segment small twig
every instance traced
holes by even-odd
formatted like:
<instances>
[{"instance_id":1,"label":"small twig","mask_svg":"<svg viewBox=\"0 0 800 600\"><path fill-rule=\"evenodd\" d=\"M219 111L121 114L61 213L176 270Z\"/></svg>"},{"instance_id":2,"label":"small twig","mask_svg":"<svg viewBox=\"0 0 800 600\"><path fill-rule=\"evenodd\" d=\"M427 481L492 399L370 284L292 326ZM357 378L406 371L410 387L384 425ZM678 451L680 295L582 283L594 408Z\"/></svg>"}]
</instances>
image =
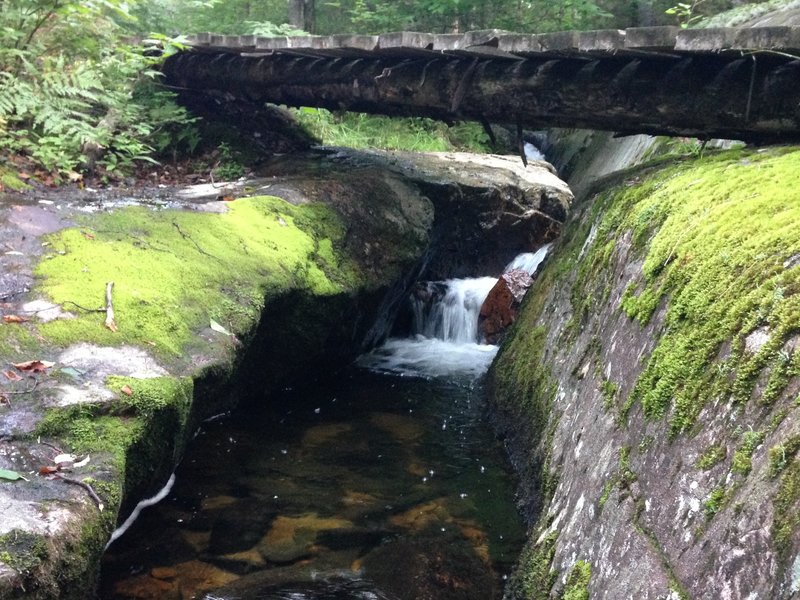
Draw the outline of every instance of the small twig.
<instances>
[{"instance_id":1,"label":"small twig","mask_svg":"<svg viewBox=\"0 0 800 600\"><path fill-rule=\"evenodd\" d=\"M61 303L62 305L69 304L74 306L81 310L88 312L106 312L106 308L102 307L93 309L82 306L72 301L67 300ZM33 311L36 312L41 312L45 310L52 310L52 307L47 309L43 309L40 311Z\"/></svg>"},{"instance_id":2,"label":"small twig","mask_svg":"<svg viewBox=\"0 0 800 600\"><path fill-rule=\"evenodd\" d=\"M56 446L55 445L45 441L39 440L38 442L42 445L44 445L52 449L58 453L58 454L62 454L64 453L62 449Z\"/></svg>"},{"instance_id":3,"label":"small twig","mask_svg":"<svg viewBox=\"0 0 800 600\"><path fill-rule=\"evenodd\" d=\"M211 254L205 251L192 237L184 232L180 227L177 222L173 221L173 225L184 239L192 243L200 253L216 260L220 260Z\"/></svg>"},{"instance_id":4,"label":"small twig","mask_svg":"<svg viewBox=\"0 0 800 600\"><path fill-rule=\"evenodd\" d=\"M54 473L53 476L66 482L83 488L95 502L101 512L104 510L104 504L92 487L92 486L85 482L62 475L58 473Z\"/></svg>"},{"instance_id":5,"label":"small twig","mask_svg":"<svg viewBox=\"0 0 800 600\"><path fill-rule=\"evenodd\" d=\"M5 395L10 395L8 394L17 395L26 394L31 392L35 390L38 384L38 380L34 376L30 375L27 377L33 381L33 385L28 388L28 389L16 391L4 391L0 392L0 394Z\"/></svg>"},{"instance_id":6,"label":"small twig","mask_svg":"<svg viewBox=\"0 0 800 600\"><path fill-rule=\"evenodd\" d=\"M104 323L105 327L113 332L117 332L117 326L114 319L115 318L112 300L112 293L114 282L112 281L107 283L106 288L106 306L105 310L106 314L106 318Z\"/></svg>"}]
</instances>

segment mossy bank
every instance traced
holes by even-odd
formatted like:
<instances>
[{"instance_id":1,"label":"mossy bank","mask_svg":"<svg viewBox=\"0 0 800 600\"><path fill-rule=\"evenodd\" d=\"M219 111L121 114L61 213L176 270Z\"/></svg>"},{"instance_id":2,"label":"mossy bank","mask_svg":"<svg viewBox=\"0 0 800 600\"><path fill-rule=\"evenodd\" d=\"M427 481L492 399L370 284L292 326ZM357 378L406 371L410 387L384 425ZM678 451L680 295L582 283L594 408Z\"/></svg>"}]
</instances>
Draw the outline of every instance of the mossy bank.
<instances>
[{"instance_id":1,"label":"mossy bank","mask_svg":"<svg viewBox=\"0 0 800 600\"><path fill-rule=\"evenodd\" d=\"M393 237L401 240L376 271L365 267L347 246L345 221L330 206L312 202L295 206L277 197L261 196L201 206L196 210L143 206L125 207L88 215L72 213L65 228L40 238L42 254L34 260L35 287L29 296L48 303L53 319L44 319L26 302L6 303L7 312L31 320L0 326L4 363L17 363L34 359L56 363L22 382L38 384L30 393L6 396L2 466L28 478L2 484L4 505L22 510L14 519L3 519L0 547L0 598L87 598L92 594L99 556L121 509L125 515L136 501L161 485L180 459L187 440L201 418L233 406L240 395L228 382L258 332L283 349L261 365L260 389L248 389L261 398L298 368L308 367L316 356L330 356L331 337L339 350L326 364L331 368L352 358L383 292L418 260L428 243L425 217ZM90 485L97 497L93 501L87 489L37 475L38 469L52 465L56 449L90 458L89 463L63 475ZM113 281L114 327L105 326L106 286ZM280 314L288 299L308 311ZM418 197L420 214L432 214L426 200ZM25 392L26 386L7 383L3 391ZM381 238L379 227L367 234Z\"/></svg>"},{"instance_id":2,"label":"mossy bank","mask_svg":"<svg viewBox=\"0 0 800 600\"><path fill-rule=\"evenodd\" d=\"M800 192L796 185L800 154L796 147L757 150L734 150L628 171L581 201L498 357L491 375L499 419L511 438L516 462L528 481L524 490L534 527L508 592L512 598L548 598L552 590L569 598L586 590L590 597L684 598L787 598L799 590L798 447L800 397Z\"/></svg>"}]
</instances>

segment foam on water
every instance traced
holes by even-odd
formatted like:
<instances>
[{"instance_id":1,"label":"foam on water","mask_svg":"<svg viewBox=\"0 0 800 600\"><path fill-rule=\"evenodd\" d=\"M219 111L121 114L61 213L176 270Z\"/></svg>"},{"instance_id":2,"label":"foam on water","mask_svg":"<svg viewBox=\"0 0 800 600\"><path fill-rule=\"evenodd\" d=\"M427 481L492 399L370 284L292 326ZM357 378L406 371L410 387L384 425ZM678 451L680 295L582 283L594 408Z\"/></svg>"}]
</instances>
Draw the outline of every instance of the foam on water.
<instances>
[{"instance_id":1,"label":"foam on water","mask_svg":"<svg viewBox=\"0 0 800 600\"><path fill-rule=\"evenodd\" d=\"M476 378L486 372L498 350L495 345L462 342L458 343L418 335L411 338L391 338L378 348L367 354L362 355L357 361L358 365L373 370L383 372L426 377L437 377L451 375L463 375Z\"/></svg>"}]
</instances>

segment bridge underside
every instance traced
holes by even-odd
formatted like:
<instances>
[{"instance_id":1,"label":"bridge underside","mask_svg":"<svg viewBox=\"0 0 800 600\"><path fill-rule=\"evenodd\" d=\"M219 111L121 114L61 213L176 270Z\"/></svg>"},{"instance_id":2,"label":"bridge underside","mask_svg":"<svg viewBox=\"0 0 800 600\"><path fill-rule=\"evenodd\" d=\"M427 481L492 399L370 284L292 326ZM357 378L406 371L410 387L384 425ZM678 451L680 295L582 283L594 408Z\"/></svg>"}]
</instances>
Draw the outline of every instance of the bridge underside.
<instances>
[{"instance_id":1,"label":"bridge underside","mask_svg":"<svg viewBox=\"0 0 800 600\"><path fill-rule=\"evenodd\" d=\"M235 100L256 105L265 102L392 115L425 116L448 121L460 119L519 124L527 128L574 127L616 131L770 142L800 140L800 53L795 49L800 32L790 28L770 28L770 32L754 30L719 30L711 39L666 28L659 29L552 34L548 36L518 36L489 32L459 36L429 36L409 33L375 36L265 40L209 36L196 42L193 49L170 57L163 67L168 85L213 100ZM748 48L736 48L734 41L747 33Z\"/></svg>"}]
</instances>

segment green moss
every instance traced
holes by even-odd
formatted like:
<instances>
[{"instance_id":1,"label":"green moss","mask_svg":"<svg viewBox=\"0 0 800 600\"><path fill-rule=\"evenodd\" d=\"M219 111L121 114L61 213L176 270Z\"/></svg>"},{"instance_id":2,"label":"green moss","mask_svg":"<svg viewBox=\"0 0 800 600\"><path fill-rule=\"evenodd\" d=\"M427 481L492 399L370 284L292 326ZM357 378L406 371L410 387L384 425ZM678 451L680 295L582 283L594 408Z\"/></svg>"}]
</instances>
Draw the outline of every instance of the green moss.
<instances>
[{"instance_id":1,"label":"green moss","mask_svg":"<svg viewBox=\"0 0 800 600\"><path fill-rule=\"evenodd\" d=\"M561 596L562 600L588 600L590 596L588 588L591 576L591 564L585 561L580 560L574 564L568 576L565 587Z\"/></svg>"},{"instance_id":2,"label":"green moss","mask_svg":"<svg viewBox=\"0 0 800 600\"><path fill-rule=\"evenodd\" d=\"M614 406L616 397L619 389L619 385L604 377L601 382L600 389L603 400L603 405L606 410L611 410Z\"/></svg>"},{"instance_id":3,"label":"green moss","mask_svg":"<svg viewBox=\"0 0 800 600\"><path fill-rule=\"evenodd\" d=\"M800 435L795 435L790 437L781 443L774 446L769 450L769 473L770 477L775 477L786 468L789 463L800 450Z\"/></svg>"},{"instance_id":4,"label":"green moss","mask_svg":"<svg viewBox=\"0 0 800 600\"><path fill-rule=\"evenodd\" d=\"M800 268L791 261L800 248L800 229L792 225L800 220L800 189L786 184L800 168L800 150L775 149L762 152L735 150L679 164L646 176L635 186L613 189L598 198L605 208L596 226L596 239L587 250L584 262L602 265L608 262L608 244L628 236L644 255L643 280L628 285L620 308L643 324L649 322L656 308L666 299L664 331L632 393L627 405L639 402L649 418L668 417L672 436L691 429L703 407L713 398L732 396L739 402L748 401L758 376L767 367L772 373L761 401L772 403L785 388L796 367L796 360L779 352L783 344L800 329ZM744 338L759 326L768 328L770 340L754 357L745 352ZM574 311L583 310L583 299L594 292L579 277L572 291ZM731 352L720 369L710 368L724 343L731 343Z\"/></svg>"},{"instance_id":5,"label":"green moss","mask_svg":"<svg viewBox=\"0 0 800 600\"><path fill-rule=\"evenodd\" d=\"M703 504L704 511L706 518L710 520L722 507L727 499L726 487L722 485L713 489Z\"/></svg>"},{"instance_id":6,"label":"green moss","mask_svg":"<svg viewBox=\"0 0 800 600\"><path fill-rule=\"evenodd\" d=\"M797 505L800 501L800 461L794 460L781 477L778 491L773 500L774 513L772 526L771 530L775 544L781 558L786 559L792 546L792 537L800 525L800 510Z\"/></svg>"},{"instance_id":7,"label":"green moss","mask_svg":"<svg viewBox=\"0 0 800 600\"><path fill-rule=\"evenodd\" d=\"M743 434L741 443L734 453L731 468L733 472L743 475L748 475L752 467L752 463L751 458L756 449L764 441L765 433L758 431L748 431Z\"/></svg>"},{"instance_id":8,"label":"green moss","mask_svg":"<svg viewBox=\"0 0 800 600\"><path fill-rule=\"evenodd\" d=\"M708 470L723 460L724 460L727 455L727 448L723 445L711 444L696 461L696 467L702 470Z\"/></svg>"},{"instance_id":9,"label":"green moss","mask_svg":"<svg viewBox=\"0 0 800 600\"><path fill-rule=\"evenodd\" d=\"M530 600L549 600L551 590L556 581L557 573L552 567L553 558L555 554L556 541L558 536L557 532L551 532L538 543L531 541L524 548L518 562L518 567L507 587L507 594L512 598Z\"/></svg>"},{"instance_id":10,"label":"green moss","mask_svg":"<svg viewBox=\"0 0 800 600\"><path fill-rule=\"evenodd\" d=\"M598 500L598 504L601 509L604 507L607 502L617 483L617 479L615 476L614 478L607 480L604 485L603 490L599 499Z\"/></svg>"},{"instance_id":11,"label":"green moss","mask_svg":"<svg viewBox=\"0 0 800 600\"><path fill-rule=\"evenodd\" d=\"M84 404L71 407L48 410L36 428L35 435L60 439L75 454L105 454L110 456L115 467L120 470L124 469L127 450L135 440L139 439L143 430L143 423L140 418L112 416L105 414L108 408L95 404Z\"/></svg>"},{"instance_id":12,"label":"green moss","mask_svg":"<svg viewBox=\"0 0 800 600\"><path fill-rule=\"evenodd\" d=\"M32 187L26 183L15 173L1 167L0 168L0 191L6 190L15 191L22 191L30 189Z\"/></svg>"},{"instance_id":13,"label":"green moss","mask_svg":"<svg viewBox=\"0 0 800 600\"><path fill-rule=\"evenodd\" d=\"M110 376L106 382L109 388L120 395L115 410L122 413L131 412L136 415L149 416L157 411L172 407L176 410L182 423L186 422L191 404L193 389L193 380L188 377L161 377L144 379L130 377ZM123 388L131 393L123 392Z\"/></svg>"},{"instance_id":14,"label":"green moss","mask_svg":"<svg viewBox=\"0 0 800 600\"><path fill-rule=\"evenodd\" d=\"M49 554L44 537L20 530L15 529L0 537L0 560L17 571L23 577L31 575L48 559Z\"/></svg>"},{"instance_id":15,"label":"green moss","mask_svg":"<svg viewBox=\"0 0 800 600\"><path fill-rule=\"evenodd\" d=\"M107 345L131 343L153 347L159 354L177 356L193 334L215 319L238 334L246 334L259 317L266 294L279 294L291 288L302 288L323 296L352 290L359 282L359 267L340 252L346 230L337 215L323 205L310 204L297 207L275 197L259 197L228 202L229 212L223 214L130 208L92 217L92 229L68 229L49 237L55 252L38 266L36 273L41 279L41 290L57 303L73 302L86 307L104 306L106 281L116 282L113 295L118 333L103 328L103 314L78 312L78 318L42 324L39 331L47 338L63 346L77 339Z\"/></svg>"}]
</instances>

